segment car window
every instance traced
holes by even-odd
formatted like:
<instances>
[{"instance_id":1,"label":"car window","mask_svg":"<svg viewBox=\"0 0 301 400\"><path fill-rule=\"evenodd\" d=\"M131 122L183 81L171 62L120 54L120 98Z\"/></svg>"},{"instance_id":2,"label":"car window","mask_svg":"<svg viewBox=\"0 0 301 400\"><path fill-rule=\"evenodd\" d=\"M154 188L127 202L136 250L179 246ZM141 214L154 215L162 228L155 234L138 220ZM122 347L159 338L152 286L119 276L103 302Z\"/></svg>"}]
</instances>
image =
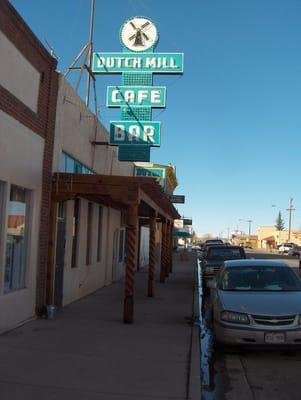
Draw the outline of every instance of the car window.
<instances>
[{"instance_id":1,"label":"car window","mask_svg":"<svg viewBox=\"0 0 301 400\"><path fill-rule=\"evenodd\" d=\"M290 268L282 267L263 267L257 266L255 267L247 267L237 268L239 267L225 269L219 280L219 289L227 291L301 291L301 282Z\"/></svg>"},{"instance_id":2,"label":"car window","mask_svg":"<svg viewBox=\"0 0 301 400\"><path fill-rule=\"evenodd\" d=\"M239 248L233 248L227 247L223 248L213 247L209 249L208 250L207 255L207 259L210 260L226 260L239 259L244 258L244 253L243 249Z\"/></svg>"}]
</instances>

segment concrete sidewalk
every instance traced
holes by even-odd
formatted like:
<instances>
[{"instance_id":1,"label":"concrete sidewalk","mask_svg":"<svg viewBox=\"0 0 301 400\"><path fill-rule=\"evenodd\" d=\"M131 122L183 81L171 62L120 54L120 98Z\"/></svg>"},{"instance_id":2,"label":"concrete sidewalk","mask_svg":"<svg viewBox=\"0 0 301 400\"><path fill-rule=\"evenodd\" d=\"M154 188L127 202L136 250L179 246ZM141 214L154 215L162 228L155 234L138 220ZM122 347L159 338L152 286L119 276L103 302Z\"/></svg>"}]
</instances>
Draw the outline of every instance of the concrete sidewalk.
<instances>
[{"instance_id":1,"label":"concrete sidewalk","mask_svg":"<svg viewBox=\"0 0 301 400\"><path fill-rule=\"evenodd\" d=\"M179 260L179 253L174 253L174 272L170 275L165 284L156 283L154 298L147 298L147 271L143 270L136 274L134 324L128 325L122 323L124 282L119 282L99 290L93 294L63 309L55 320L36 320L0 336L0 400L7 400L133 400L200 399L199 344L198 326L188 323L193 311L193 299L194 277L196 261L193 254L189 254L189 260L184 262Z\"/></svg>"}]
</instances>

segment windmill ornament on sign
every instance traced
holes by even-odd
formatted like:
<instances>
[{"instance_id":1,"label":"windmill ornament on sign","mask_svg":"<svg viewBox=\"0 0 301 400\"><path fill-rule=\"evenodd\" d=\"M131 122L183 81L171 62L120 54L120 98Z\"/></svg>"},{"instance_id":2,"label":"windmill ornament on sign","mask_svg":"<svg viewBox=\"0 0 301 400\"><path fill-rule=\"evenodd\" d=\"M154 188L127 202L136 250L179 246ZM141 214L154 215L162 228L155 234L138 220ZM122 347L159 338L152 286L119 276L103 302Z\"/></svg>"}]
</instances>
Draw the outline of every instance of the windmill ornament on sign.
<instances>
[{"instance_id":1,"label":"windmill ornament on sign","mask_svg":"<svg viewBox=\"0 0 301 400\"><path fill-rule=\"evenodd\" d=\"M152 21L143 17L135 17L125 22L121 29L121 41L125 47L132 51L139 52L145 51L155 46L158 40L158 34L157 29Z\"/></svg>"}]
</instances>

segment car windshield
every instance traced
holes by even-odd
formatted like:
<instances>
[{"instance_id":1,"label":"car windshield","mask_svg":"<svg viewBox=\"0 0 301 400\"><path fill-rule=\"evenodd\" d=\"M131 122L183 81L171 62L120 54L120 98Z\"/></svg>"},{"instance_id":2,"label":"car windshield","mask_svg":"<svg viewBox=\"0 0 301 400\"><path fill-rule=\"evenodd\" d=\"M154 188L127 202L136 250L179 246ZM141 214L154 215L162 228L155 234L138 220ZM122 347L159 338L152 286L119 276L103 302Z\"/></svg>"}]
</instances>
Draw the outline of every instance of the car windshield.
<instances>
[{"instance_id":1,"label":"car windshield","mask_svg":"<svg viewBox=\"0 0 301 400\"><path fill-rule=\"evenodd\" d=\"M213 247L208 250L207 259L210 260L228 260L239 259L244 258L243 250L239 248L235 248L223 247L224 248L218 247Z\"/></svg>"},{"instance_id":2,"label":"car windshield","mask_svg":"<svg viewBox=\"0 0 301 400\"><path fill-rule=\"evenodd\" d=\"M226 291L301 291L301 282L293 271L288 267L278 267L274 266L268 267L253 266L251 267L237 267L225 269L219 281L219 289Z\"/></svg>"}]
</instances>

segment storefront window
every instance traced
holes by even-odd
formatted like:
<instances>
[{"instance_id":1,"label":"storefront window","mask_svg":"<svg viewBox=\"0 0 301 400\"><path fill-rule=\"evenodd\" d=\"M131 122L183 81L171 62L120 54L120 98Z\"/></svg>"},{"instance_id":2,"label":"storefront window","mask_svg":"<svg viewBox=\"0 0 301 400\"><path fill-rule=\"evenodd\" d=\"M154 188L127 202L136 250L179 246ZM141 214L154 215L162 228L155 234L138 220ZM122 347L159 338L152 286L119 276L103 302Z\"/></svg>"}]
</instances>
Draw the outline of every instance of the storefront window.
<instances>
[{"instance_id":1,"label":"storefront window","mask_svg":"<svg viewBox=\"0 0 301 400\"><path fill-rule=\"evenodd\" d=\"M61 159L61 172L76 173L90 174L94 174L93 170L87 167L79 161L64 152L62 152Z\"/></svg>"},{"instance_id":2,"label":"storefront window","mask_svg":"<svg viewBox=\"0 0 301 400\"><path fill-rule=\"evenodd\" d=\"M29 191L18 186L12 185L11 186L8 208L7 234L6 245L5 283L4 288L6 293L13 290L20 289L25 287L26 261L27 233L28 205Z\"/></svg>"}]
</instances>

